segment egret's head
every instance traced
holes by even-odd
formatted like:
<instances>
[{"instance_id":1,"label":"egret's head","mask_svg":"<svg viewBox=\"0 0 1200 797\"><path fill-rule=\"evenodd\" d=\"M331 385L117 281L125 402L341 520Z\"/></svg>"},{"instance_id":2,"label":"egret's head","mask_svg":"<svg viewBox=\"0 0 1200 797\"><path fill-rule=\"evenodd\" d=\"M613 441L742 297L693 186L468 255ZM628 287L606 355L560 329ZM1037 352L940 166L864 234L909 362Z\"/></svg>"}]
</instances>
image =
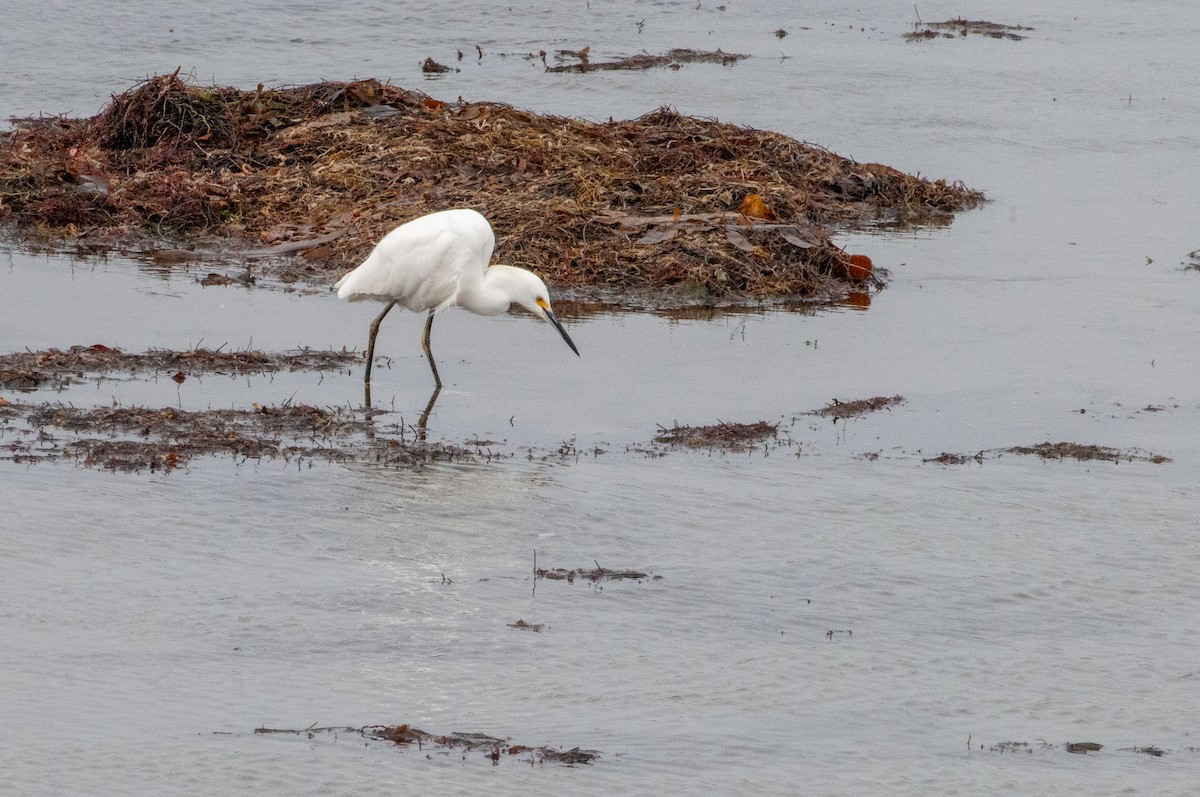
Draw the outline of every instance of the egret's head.
<instances>
[{"instance_id":1,"label":"egret's head","mask_svg":"<svg viewBox=\"0 0 1200 797\"><path fill-rule=\"evenodd\" d=\"M542 279L531 272L525 271L527 278L523 278L520 292L514 300L531 313L550 322L556 329L573 352L579 355L579 351L566 331L553 312L549 299L549 293L547 287Z\"/></svg>"}]
</instances>

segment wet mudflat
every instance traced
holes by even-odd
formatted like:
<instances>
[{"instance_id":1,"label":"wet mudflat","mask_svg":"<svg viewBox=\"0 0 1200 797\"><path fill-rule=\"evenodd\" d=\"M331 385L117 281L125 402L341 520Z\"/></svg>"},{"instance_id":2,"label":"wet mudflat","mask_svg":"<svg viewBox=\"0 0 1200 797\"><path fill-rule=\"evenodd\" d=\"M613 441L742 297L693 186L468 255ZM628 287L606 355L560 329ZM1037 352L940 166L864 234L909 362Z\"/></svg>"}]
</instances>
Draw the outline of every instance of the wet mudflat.
<instances>
[{"instance_id":1,"label":"wet mudflat","mask_svg":"<svg viewBox=\"0 0 1200 797\"><path fill-rule=\"evenodd\" d=\"M1198 774L1190 696L1194 655L1196 433L1194 251L1195 98L1137 90L1195 58L1178 6L1152 25L1112 3L1070 22L1034 6L1006 12L1036 33L1020 43L977 36L910 45L911 14L809 19L668 6L595 18L606 34L581 43L481 9L483 57L431 83L430 94L506 100L542 112L633 119L660 105L776 131L913 173L957 176L993 199L944 228L897 234L839 234L836 243L892 272L885 290L814 314L759 308L651 314L610 308L565 317L584 357L576 359L529 319L446 314L437 351L445 386L427 420L425 442L506 452L503 458L382 467L369 461L199 455L170 471L111 472L70 461L0 462L4 745L12 754L7 783L16 791L328 792L408 788L448 794L708 788L729 792L845 794L1187 792ZM98 344L138 356L156 351L352 352L375 309L311 295L201 282L214 268L185 259L62 257L7 247L0 256L0 352L23 356ZM0 393L8 402L68 412L256 413L254 408L310 407L362 421L358 363L326 369L162 370L95 371ZM417 343L422 319L401 315L381 337L374 425L413 433L433 389ZM587 766L491 761L491 747L434 754L348 734L254 734L254 728L305 729L399 722L437 735L602 754ZM381 64L367 25L353 49L339 46L351 3L300 44L267 41L276 68L298 83L363 73ZM541 65L495 53L590 48L594 62L677 47L683 19L700 49L754 54L735 65L545 75ZM0 92L21 116L42 107L94 113L121 79L162 71L117 45L70 83L31 79L40 95ZM652 442L663 430L762 424L777 430L740 450ZM439 7L423 23L454 38L423 37L406 61L472 52L477 24ZM1171 462L1043 457L1038 446L1066 441L1085 451L1151 452ZM252 88L269 69L231 57L215 82ZM48 720L92 730L59 747L27 733ZM897 396L905 401L835 421L820 408ZM0 442L74 431L11 423ZM647 573L648 579L588 579L593 566ZM1030 448L950 466L925 459ZM226 31L240 12L229 6L203 30ZM575 582L537 577L536 568L576 573ZM198 35L189 19L177 19L177 38ZM59 24L42 46L73 39ZM325 55L318 75L303 72L315 52ZM1142 73L1149 52L1166 60ZM88 37L113 21L92 19ZM196 51L222 51L210 37Z\"/></svg>"}]
</instances>

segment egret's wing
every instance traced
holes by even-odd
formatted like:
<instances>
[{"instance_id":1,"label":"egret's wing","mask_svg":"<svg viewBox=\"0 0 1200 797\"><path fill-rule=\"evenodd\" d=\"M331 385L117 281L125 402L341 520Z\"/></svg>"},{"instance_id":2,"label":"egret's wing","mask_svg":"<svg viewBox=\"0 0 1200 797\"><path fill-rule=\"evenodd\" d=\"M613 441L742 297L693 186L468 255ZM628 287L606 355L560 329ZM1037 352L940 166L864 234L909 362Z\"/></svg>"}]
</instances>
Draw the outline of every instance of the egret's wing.
<instances>
[{"instance_id":1,"label":"egret's wing","mask_svg":"<svg viewBox=\"0 0 1200 797\"><path fill-rule=\"evenodd\" d=\"M454 304L457 293L465 283L481 280L494 246L494 236L487 221L475 211L453 210L428 215L402 225L386 235L361 265L337 283L339 297L351 299L374 299L397 302L414 311L440 309Z\"/></svg>"}]
</instances>

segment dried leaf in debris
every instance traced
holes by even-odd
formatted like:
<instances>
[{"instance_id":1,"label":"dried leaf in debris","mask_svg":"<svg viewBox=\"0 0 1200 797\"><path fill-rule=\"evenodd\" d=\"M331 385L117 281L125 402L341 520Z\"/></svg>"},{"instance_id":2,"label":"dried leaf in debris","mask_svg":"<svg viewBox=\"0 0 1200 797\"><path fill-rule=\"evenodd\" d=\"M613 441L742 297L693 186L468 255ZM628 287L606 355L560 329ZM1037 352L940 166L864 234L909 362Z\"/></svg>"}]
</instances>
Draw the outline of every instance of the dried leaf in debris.
<instances>
[{"instance_id":1,"label":"dried leaf in debris","mask_svg":"<svg viewBox=\"0 0 1200 797\"><path fill-rule=\"evenodd\" d=\"M637 241L638 244L645 245L661 243L672 240L681 229L677 224L662 224L650 230Z\"/></svg>"},{"instance_id":2,"label":"dried leaf in debris","mask_svg":"<svg viewBox=\"0 0 1200 797\"><path fill-rule=\"evenodd\" d=\"M869 256L861 254L854 254L849 256L846 267L846 274L849 279L857 281L863 281L869 279L872 275L874 266L873 262Z\"/></svg>"},{"instance_id":3,"label":"dried leaf in debris","mask_svg":"<svg viewBox=\"0 0 1200 797\"><path fill-rule=\"evenodd\" d=\"M803 249L810 248L818 244L810 241L796 232L793 232L787 229L780 228L779 233L786 241L796 247Z\"/></svg>"},{"instance_id":4,"label":"dried leaf in debris","mask_svg":"<svg viewBox=\"0 0 1200 797\"><path fill-rule=\"evenodd\" d=\"M747 217L773 221L777 218L774 212L765 202L763 198L760 194L754 193L746 196L739 207L738 212Z\"/></svg>"}]
</instances>

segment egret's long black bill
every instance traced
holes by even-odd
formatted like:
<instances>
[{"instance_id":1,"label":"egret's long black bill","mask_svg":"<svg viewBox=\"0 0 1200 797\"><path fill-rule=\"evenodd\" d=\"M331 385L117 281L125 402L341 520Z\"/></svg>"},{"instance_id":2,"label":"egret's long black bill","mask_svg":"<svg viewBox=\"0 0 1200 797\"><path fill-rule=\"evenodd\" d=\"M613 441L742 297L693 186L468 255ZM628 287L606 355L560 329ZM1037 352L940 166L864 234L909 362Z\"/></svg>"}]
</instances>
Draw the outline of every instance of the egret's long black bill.
<instances>
[{"instance_id":1,"label":"egret's long black bill","mask_svg":"<svg viewBox=\"0 0 1200 797\"><path fill-rule=\"evenodd\" d=\"M546 318L551 322L574 353L579 356L579 351L566 331L553 312L546 310Z\"/></svg>"}]
</instances>

